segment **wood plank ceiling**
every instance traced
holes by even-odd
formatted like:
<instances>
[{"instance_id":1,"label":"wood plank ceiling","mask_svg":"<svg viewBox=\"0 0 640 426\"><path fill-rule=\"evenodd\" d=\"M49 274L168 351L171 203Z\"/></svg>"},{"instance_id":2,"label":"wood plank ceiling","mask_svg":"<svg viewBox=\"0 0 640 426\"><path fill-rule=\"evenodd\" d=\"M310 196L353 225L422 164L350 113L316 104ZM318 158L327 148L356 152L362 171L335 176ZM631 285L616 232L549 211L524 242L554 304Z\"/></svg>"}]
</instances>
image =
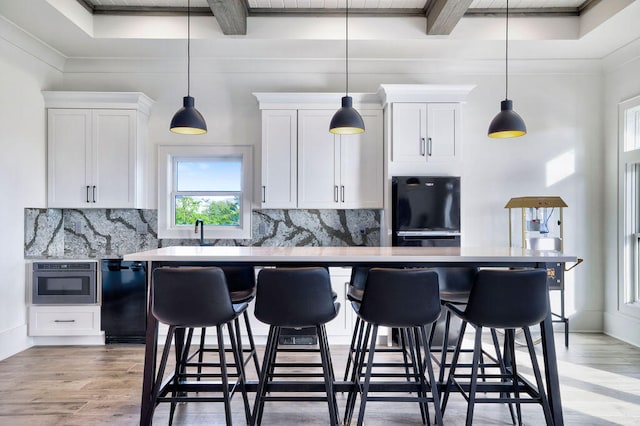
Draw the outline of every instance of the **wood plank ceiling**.
<instances>
[{"instance_id":1,"label":"wood plank ceiling","mask_svg":"<svg viewBox=\"0 0 640 426\"><path fill-rule=\"evenodd\" d=\"M466 15L493 15L505 13L506 0L349 0L350 14L360 16L421 16L426 18L428 35L447 35L451 33L461 18ZM287 15L310 16L332 16L344 14L345 0L191 0L191 13L214 15L224 35L247 35L247 16L280 16ZM167 14L186 13L187 0L76 0L94 14ZM510 13L530 15L579 15L585 10L601 0L509 0Z\"/></svg>"}]
</instances>

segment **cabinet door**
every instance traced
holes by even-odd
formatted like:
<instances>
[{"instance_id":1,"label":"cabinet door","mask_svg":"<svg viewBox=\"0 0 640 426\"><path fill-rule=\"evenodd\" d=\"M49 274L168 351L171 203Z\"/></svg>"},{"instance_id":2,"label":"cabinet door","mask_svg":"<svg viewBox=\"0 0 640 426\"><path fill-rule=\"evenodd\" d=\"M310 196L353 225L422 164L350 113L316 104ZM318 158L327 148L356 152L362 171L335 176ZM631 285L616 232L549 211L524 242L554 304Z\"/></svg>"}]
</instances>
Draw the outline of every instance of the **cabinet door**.
<instances>
[{"instance_id":1,"label":"cabinet door","mask_svg":"<svg viewBox=\"0 0 640 426\"><path fill-rule=\"evenodd\" d=\"M459 132L460 125L459 120L459 104L453 103L435 103L427 105L427 155L428 161L450 161L456 158L459 147L456 142Z\"/></svg>"},{"instance_id":2,"label":"cabinet door","mask_svg":"<svg viewBox=\"0 0 640 426\"><path fill-rule=\"evenodd\" d=\"M331 267L330 272L331 283L333 291L338 295L336 301L340 303L340 308L337 317L325 325L330 343L335 344L349 344L353 329L354 314L351 306L346 297L347 290L350 279L351 268ZM365 128L367 123L365 121Z\"/></svg>"},{"instance_id":3,"label":"cabinet door","mask_svg":"<svg viewBox=\"0 0 640 426\"><path fill-rule=\"evenodd\" d=\"M86 208L91 197L90 190L92 183L91 178L93 171L89 160L92 156L90 140L91 140L91 110L79 109L49 109L47 113L48 123L48 207L59 208Z\"/></svg>"},{"instance_id":4,"label":"cabinet door","mask_svg":"<svg viewBox=\"0 0 640 426\"><path fill-rule=\"evenodd\" d=\"M365 125L365 132L358 135L341 135L340 142L339 160L340 166L340 203L342 208L383 208L383 162L382 158L383 146L382 111L365 111L361 112Z\"/></svg>"},{"instance_id":5,"label":"cabinet door","mask_svg":"<svg viewBox=\"0 0 640 426\"><path fill-rule=\"evenodd\" d=\"M391 161L396 162L403 162L424 163L426 160L426 141L427 133L426 129L427 117L427 108L426 104L418 103L392 103L392 144Z\"/></svg>"},{"instance_id":6,"label":"cabinet door","mask_svg":"<svg viewBox=\"0 0 640 426\"><path fill-rule=\"evenodd\" d=\"M260 198L262 208L295 208L297 204L297 110L262 110L262 153L261 190Z\"/></svg>"},{"instance_id":7,"label":"cabinet door","mask_svg":"<svg viewBox=\"0 0 640 426\"><path fill-rule=\"evenodd\" d=\"M339 142L329 131L329 124L334 111L330 110L298 110L298 207L315 209L330 208L338 208L338 200L339 184L335 181L336 173L336 146Z\"/></svg>"},{"instance_id":8,"label":"cabinet door","mask_svg":"<svg viewBox=\"0 0 640 426\"><path fill-rule=\"evenodd\" d=\"M136 112L132 110L93 110L93 155L92 159L94 174L91 191L95 193L95 198L92 193L93 205L90 207L130 208L135 206L135 177L136 155Z\"/></svg>"}]
</instances>

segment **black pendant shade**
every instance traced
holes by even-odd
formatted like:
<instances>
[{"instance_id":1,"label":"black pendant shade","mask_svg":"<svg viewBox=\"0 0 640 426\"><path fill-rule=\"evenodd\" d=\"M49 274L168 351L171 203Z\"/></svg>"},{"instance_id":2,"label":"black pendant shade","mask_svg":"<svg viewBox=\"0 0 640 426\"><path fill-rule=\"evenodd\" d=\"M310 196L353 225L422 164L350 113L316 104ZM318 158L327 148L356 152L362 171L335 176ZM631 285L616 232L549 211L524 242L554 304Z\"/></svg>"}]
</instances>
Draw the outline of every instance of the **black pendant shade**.
<instances>
[{"instance_id":1,"label":"black pendant shade","mask_svg":"<svg viewBox=\"0 0 640 426\"><path fill-rule=\"evenodd\" d=\"M508 21L509 15L509 1L507 0L506 9L506 17L505 56L505 98L501 103L501 110L493 119L490 124L487 135L491 138L509 138L522 136L527 133L526 126L523 120L513 109L513 103L508 97L508 51L509 29Z\"/></svg>"},{"instance_id":2,"label":"black pendant shade","mask_svg":"<svg viewBox=\"0 0 640 426\"><path fill-rule=\"evenodd\" d=\"M492 138L506 138L517 137L527 134L526 126L520 115L513 110L512 101L508 99L501 101L501 111L495 116L490 124L488 132L488 136Z\"/></svg>"},{"instance_id":3,"label":"black pendant shade","mask_svg":"<svg viewBox=\"0 0 640 426\"><path fill-rule=\"evenodd\" d=\"M358 111L352 107L352 99L349 95L342 97L342 106L333 116L330 123L330 132L336 134L359 134L365 131L364 123L362 118Z\"/></svg>"},{"instance_id":4,"label":"black pendant shade","mask_svg":"<svg viewBox=\"0 0 640 426\"><path fill-rule=\"evenodd\" d=\"M207 133L207 128L205 120L198 110L194 106L195 102L194 98L190 96L190 1L188 1L188 7L187 11L188 25L187 50L187 95L183 99L183 107L176 112L171 121L170 127L170 131L174 133L192 135L203 134Z\"/></svg>"},{"instance_id":5,"label":"black pendant shade","mask_svg":"<svg viewBox=\"0 0 640 426\"><path fill-rule=\"evenodd\" d=\"M337 134L343 134L347 135L364 133L365 129L363 119L357 110L352 107L352 99L348 94L348 20L349 0L347 0L345 12L345 95L341 101L341 107L333 116L330 123L330 133Z\"/></svg>"},{"instance_id":6,"label":"black pendant shade","mask_svg":"<svg viewBox=\"0 0 640 426\"><path fill-rule=\"evenodd\" d=\"M205 134L207 131L206 123L203 117L200 113L194 106L194 98L190 96L185 96L183 99L183 107L175 113L171 121L170 130L175 133L184 134Z\"/></svg>"}]
</instances>

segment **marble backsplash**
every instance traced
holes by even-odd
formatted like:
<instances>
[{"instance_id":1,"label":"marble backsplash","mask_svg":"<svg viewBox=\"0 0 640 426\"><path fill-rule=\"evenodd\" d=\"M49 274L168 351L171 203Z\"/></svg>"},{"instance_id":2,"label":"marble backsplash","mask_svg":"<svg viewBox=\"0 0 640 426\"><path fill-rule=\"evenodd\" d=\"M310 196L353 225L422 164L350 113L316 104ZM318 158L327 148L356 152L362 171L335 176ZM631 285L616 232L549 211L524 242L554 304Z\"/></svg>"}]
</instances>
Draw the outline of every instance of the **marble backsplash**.
<instances>
[{"instance_id":1,"label":"marble backsplash","mask_svg":"<svg viewBox=\"0 0 640 426\"><path fill-rule=\"evenodd\" d=\"M167 246L199 244L198 235L194 234L194 239L157 239L157 210L119 209L46 209L26 208L25 213L25 258L93 258L116 257L129 253ZM380 210L257 210L252 212L252 238L239 240L204 240L208 245L236 246L378 246L380 242Z\"/></svg>"}]
</instances>

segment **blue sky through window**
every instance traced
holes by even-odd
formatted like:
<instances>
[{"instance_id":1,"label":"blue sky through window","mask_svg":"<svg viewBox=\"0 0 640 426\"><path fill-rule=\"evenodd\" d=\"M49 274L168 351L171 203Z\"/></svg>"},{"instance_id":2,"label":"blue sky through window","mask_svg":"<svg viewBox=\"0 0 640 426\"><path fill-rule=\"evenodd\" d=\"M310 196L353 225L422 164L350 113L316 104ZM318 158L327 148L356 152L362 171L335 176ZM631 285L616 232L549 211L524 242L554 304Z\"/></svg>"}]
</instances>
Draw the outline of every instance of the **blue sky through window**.
<instances>
[{"instance_id":1,"label":"blue sky through window","mask_svg":"<svg viewBox=\"0 0 640 426\"><path fill-rule=\"evenodd\" d=\"M241 191L242 168L242 164L240 159L229 158L231 159L222 159L198 161L177 161L177 191L181 192L198 191Z\"/></svg>"}]
</instances>

